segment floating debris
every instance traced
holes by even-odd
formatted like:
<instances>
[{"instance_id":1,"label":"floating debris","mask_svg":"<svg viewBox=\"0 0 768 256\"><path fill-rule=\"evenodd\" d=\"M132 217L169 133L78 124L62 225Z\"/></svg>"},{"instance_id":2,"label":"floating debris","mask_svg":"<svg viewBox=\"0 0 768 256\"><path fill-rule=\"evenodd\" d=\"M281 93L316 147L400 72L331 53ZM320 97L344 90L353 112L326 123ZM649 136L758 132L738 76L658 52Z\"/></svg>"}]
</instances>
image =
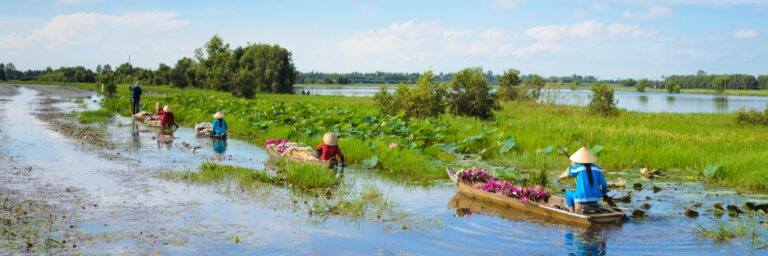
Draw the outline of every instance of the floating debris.
<instances>
[{"instance_id":1,"label":"floating debris","mask_svg":"<svg viewBox=\"0 0 768 256\"><path fill-rule=\"evenodd\" d=\"M653 193L657 193L661 191L662 189L656 186L654 186L653 189Z\"/></svg>"},{"instance_id":2,"label":"floating debris","mask_svg":"<svg viewBox=\"0 0 768 256\"><path fill-rule=\"evenodd\" d=\"M646 210L647 210L651 208L651 205L647 203L644 203L644 204L639 207Z\"/></svg>"},{"instance_id":3,"label":"floating debris","mask_svg":"<svg viewBox=\"0 0 768 256\"><path fill-rule=\"evenodd\" d=\"M656 175L657 177L658 169L650 169L650 170L647 168L641 168L640 173L641 176L647 178L651 179L655 178Z\"/></svg>"},{"instance_id":4,"label":"floating debris","mask_svg":"<svg viewBox=\"0 0 768 256\"><path fill-rule=\"evenodd\" d=\"M692 218L696 218L700 215L699 214L698 212L694 210L689 208L685 208L684 214L689 217Z\"/></svg>"},{"instance_id":5,"label":"floating debris","mask_svg":"<svg viewBox=\"0 0 768 256\"><path fill-rule=\"evenodd\" d=\"M689 202L689 205L693 207L701 207L703 204L701 202L697 201L693 201Z\"/></svg>"},{"instance_id":6,"label":"floating debris","mask_svg":"<svg viewBox=\"0 0 768 256\"><path fill-rule=\"evenodd\" d=\"M725 210L722 205L721 203L717 202L713 204L713 207L718 210L722 211L726 211Z\"/></svg>"},{"instance_id":7,"label":"floating debris","mask_svg":"<svg viewBox=\"0 0 768 256\"><path fill-rule=\"evenodd\" d=\"M633 185L633 189L638 191L642 190L643 186L641 183L634 183Z\"/></svg>"},{"instance_id":8,"label":"floating debris","mask_svg":"<svg viewBox=\"0 0 768 256\"><path fill-rule=\"evenodd\" d=\"M627 184L625 180L621 178L618 178L616 181L612 181L608 182L608 187L611 188L622 188L626 187L626 183Z\"/></svg>"},{"instance_id":9,"label":"floating debris","mask_svg":"<svg viewBox=\"0 0 768 256\"><path fill-rule=\"evenodd\" d=\"M645 211L637 209L632 212L632 216L635 218L642 218L646 216L645 213Z\"/></svg>"},{"instance_id":10,"label":"floating debris","mask_svg":"<svg viewBox=\"0 0 768 256\"><path fill-rule=\"evenodd\" d=\"M614 201L623 202L623 203L627 203L631 202L631 199L633 194L632 190L625 195L620 197L613 198Z\"/></svg>"}]
</instances>

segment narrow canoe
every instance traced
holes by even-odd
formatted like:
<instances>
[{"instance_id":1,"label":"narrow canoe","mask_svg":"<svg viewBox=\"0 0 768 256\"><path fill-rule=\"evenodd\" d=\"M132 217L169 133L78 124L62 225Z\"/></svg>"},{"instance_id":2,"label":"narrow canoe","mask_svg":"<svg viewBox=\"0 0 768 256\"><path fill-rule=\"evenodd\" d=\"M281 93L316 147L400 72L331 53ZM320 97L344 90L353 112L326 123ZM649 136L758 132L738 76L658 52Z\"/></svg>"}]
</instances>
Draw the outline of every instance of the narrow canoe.
<instances>
[{"instance_id":1,"label":"narrow canoe","mask_svg":"<svg viewBox=\"0 0 768 256\"><path fill-rule=\"evenodd\" d=\"M486 201L517 210L521 210L536 215L541 218L555 222L572 224L582 226L588 226L596 224L620 224L625 220L626 216L620 211L600 206L600 213L590 214L582 214L572 213L566 210L560 209L555 205L564 205L564 201L561 197L551 196L548 203L541 203L529 201L523 202L518 199L508 197L500 194L487 192L474 188L470 185L458 181L456 175L459 170L448 168L447 171L450 178L457 187L460 193L468 197Z\"/></svg>"}]
</instances>

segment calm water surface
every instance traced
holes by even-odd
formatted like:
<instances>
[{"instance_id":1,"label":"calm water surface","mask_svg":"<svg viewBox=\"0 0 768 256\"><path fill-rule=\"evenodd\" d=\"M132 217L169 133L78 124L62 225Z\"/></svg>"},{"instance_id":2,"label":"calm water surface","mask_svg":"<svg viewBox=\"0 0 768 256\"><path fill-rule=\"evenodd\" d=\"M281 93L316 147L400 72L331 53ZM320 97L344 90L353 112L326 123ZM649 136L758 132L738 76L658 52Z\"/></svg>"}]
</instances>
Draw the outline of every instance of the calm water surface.
<instances>
[{"instance_id":1,"label":"calm water surface","mask_svg":"<svg viewBox=\"0 0 768 256\"><path fill-rule=\"evenodd\" d=\"M720 113L733 112L742 108L747 109L764 110L768 104L768 97L752 96L713 95L705 94L685 94L622 92L614 92L618 107L632 111L649 112L699 113ZM589 102L591 91L556 90L544 91L540 101L558 104L586 106ZM296 87L297 94L303 91L316 95L372 96L381 89L378 87ZM395 91L393 86L389 91Z\"/></svg>"}]
</instances>

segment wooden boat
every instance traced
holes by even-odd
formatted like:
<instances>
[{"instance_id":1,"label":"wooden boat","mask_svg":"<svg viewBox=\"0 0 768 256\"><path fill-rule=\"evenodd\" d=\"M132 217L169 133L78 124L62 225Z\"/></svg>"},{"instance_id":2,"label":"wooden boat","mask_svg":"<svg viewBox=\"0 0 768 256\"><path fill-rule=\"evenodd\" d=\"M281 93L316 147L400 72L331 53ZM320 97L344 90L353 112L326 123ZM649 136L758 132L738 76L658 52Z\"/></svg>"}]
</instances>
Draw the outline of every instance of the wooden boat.
<instances>
[{"instance_id":1,"label":"wooden boat","mask_svg":"<svg viewBox=\"0 0 768 256\"><path fill-rule=\"evenodd\" d=\"M148 126L159 127L161 126L160 121L160 117L155 114L143 111L142 111L132 116L135 120L143 124Z\"/></svg>"},{"instance_id":2,"label":"wooden boat","mask_svg":"<svg viewBox=\"0 0 768 256\"><path fill-rule=\"evenodd\" d=\"M459 181L456 176L459 170L448 168L447 172L450 178L458 188L459 192L469 197L490 202L502 206L517 210L521 210L551 221L572 224L582 226L588 226L596 224L621 224L626 218L623 212L613 209L601 206L595 206L585 207L584 213L574 213L567 211L562 197L551 196L547 203L542 203L530 201L524 202L520 200L495 193L486 192Z\"/></svg>"},{"instance_id":3,"label":"wooden boat","mask_svg":"<svg viewBox=\"0 0 768 256\"><path fill-rule=\"evenodd\" d=\"M314 163L322 165L329 168L344 168L339 165L334 161L325 161L321 160L310 153L299 151L292 152L287 154L283 154L277 151L276 147L268 147L267 150L271 156L285 159L296 162L305 163Z\"/></svg>"}]
</instances>

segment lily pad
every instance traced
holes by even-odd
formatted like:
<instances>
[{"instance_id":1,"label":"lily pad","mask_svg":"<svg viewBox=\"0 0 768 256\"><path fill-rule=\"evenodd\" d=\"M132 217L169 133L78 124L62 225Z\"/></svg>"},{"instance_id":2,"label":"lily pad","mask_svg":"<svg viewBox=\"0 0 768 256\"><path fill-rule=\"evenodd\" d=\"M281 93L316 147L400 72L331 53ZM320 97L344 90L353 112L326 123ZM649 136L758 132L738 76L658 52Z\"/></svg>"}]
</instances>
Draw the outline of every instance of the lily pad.
<instances>
[{"instance_id":1,"label":"lily pad","mask_svg":"<svg viewBox=\"0 0 768 256\"><path fill-rule=\"evenodd\" d=\"M511 137L501 142L502 144L502 146L500 150L500 153L505 153L512 149L516 144L515 138Z\"/></svg>"},{"instance_id":2,"label":"lily pad","mask_svg":"<svg viewBox=\"0 0 768 256\"><path fill-rule=\"evenodd\" d=\"M589 150L592 154L597 155L604 150L604 146L600 145L596 145L589 149Z\"/></svg>"},{"instance_id":3,"label":"lily pad","mask_svg":"<svg viewBox=\"0 0 768 256\"><path fill-rule=\"evenodd\" d=\"M703 173L707 178L713 178L720 167L720 165L716 164L712 164L714 165L706 166L708 167L704 168Z\"/></svg>"},{"instance_id":4,"label":"lily pad","mask_svg":"<svg viewBox=\"0 0 768 256\"><path fill-rule=\"evenodd\" d=\"M442 152L437 154L437 158L443 161L448 163L457 161L459 159L449 152Z\"/></svg>"},{"instance_id":5,"label":"lily pad","mask_svg":"<svg viewBox=\"0 0 768 256\"><path fill-rule=\"evenodd\" d=\"M363 165L367 168L373 168L377 166L378 164L378 157L374 155L370 158L366 160L363 160Z\"/></svg>"},{"instance_id":6,"label":"lily pad","mask_svg":"<svg viewBox=\"0 0 768 256\"><path fill-rule=\"evenodd\" d=\"M474 135L467 137L460 142L462 143L466 143L478 140L483 138L485 136L481 134L477 134L479 135Z\"/></svg>"},{"instance_id":7,"label":"lily pad","mask_svg":"<svg viewBox=\"0 0 768 256\"><path fill-rule=\"evenodd\" d=\"M554 149L554 147L553 146L549 146L541 149L538 149L538 152L542 153L547 154L551 153Z\"/></svg>"}]
</instances>

